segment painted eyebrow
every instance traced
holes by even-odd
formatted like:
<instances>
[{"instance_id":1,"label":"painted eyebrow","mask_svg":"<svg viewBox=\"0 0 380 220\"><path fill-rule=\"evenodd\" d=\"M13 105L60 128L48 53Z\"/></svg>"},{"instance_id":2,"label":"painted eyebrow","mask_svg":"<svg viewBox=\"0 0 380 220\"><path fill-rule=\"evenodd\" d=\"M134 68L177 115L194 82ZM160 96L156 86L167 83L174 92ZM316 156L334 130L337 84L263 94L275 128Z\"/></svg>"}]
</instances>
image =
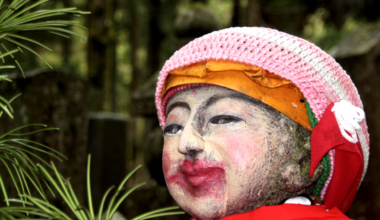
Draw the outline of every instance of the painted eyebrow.
<instances>
[{"instance_id":1,"label":"painted eyebrow","mask_svg":"<svg viewBox=\"0 0 380 220\"><path fill-rule=\"evenodd\" d=\"M171 110L172 111L174 108L179 107L185 108L190 111L191 111L190 106L185 102L175 102L171 104L170 104L167 109L166 114L166 116L168 116Z\"/></svg>"},{"instance_id":2,"label":"painted eyebrow","mask_svg":"<svg viewBox=\"0 0 380 220\"><path fill-rule=\"evenodd\" d=\"M253 100L249 97L243 94L237 93L232 93L227 94L224 94L210 97L203 105L202 107L205 108L207 108L211 106L220 100L227 98L233 98L240 99L240 100L248 102L258 104L255 102L259 102L260 101Z\"/></svg>"}]
</instances>

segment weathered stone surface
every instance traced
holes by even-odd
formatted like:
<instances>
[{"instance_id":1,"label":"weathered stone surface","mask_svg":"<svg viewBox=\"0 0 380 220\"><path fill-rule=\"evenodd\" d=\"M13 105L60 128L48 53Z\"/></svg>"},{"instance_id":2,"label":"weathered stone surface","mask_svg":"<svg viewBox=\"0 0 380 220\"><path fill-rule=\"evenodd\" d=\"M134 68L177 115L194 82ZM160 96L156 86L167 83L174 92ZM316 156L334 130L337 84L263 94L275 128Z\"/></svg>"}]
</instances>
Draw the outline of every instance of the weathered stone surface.
<instances>
[{"instance_id":1,"label":"weathered stone surface","mask_svg":"<svg viewBox=\"0 0 380 220\"><path fill-rule=\"evenodd\" d=\"M91 172L91 183L93 202L95 211L97 212L104 194L110 186L118 186L122 181L126 175L126 145L127 123L125 117L112 113L92 113L89 115L88 144L89 142L88 153L92 155ZM119 211L124 211L122 205Z\"/></svg>"},{"instance_id":2,"label":"weathered stone surface","mask_svg":"<svg viewBox=\"0 0 380 220\"><path fill-rule=\"evenodd\" d=\"M22 93L22 95L11 103L15 111L13 120L4 114L0 121L0 134L20 126L28 124L37 123L45 124L49 127L59 127L60 131L49 131L37 133L26 137L31 140L44 144L61 153L66 156L69 160L60 162L50 156L37 152L35 153L48 161L54 161L58 169L64 177L70 178L72 184L80 202L83 204L85 200L85 174L87 146L87 135L86 131L87 125L87 104L86 106L87 89L86 82L80 78L72 74L58 71L46 70L40 70L38 71L28 72L25 79L19 75L11 75L12 83L0 81L0 94L8 99L17 94ZM15 190L11 191L13 183L8 179L7 184L7 188L12 197L16 195ZM46 193L55 205L61 206L60 198L53 198L50 193ZM37 128L25 128L24 132L35 130ZM7 172L1 163L1 173Z\"/></svg>"}]
</instances>

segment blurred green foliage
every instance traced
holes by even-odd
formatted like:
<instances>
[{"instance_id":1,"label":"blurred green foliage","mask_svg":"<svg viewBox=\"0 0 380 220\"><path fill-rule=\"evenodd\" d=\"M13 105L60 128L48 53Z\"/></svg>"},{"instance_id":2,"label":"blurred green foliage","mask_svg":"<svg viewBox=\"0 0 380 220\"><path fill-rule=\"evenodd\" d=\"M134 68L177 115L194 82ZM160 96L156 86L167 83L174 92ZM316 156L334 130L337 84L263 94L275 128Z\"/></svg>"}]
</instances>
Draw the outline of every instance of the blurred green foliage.
<instances>
[{"instance_id":1,"label":"blurred green foliage","mask_svg":"<svg viewBox=\"0 0 380 220\"><path fill-rule=\"evenodd\" d=\"M107 27L111 24L107 19L111 17L115 20L112 24L115 31L115 49L116 55L114 61L116 68L112 83L93 90L90 94L103 102L107 102L110 98L104 98L106 91L116 87L116 90L110 95L117 100L113 109L104 109L100 103L92 108L90 102L90 109L94 111L104 110L121 112L129 115L132 93L159 69L174 51L178 49L175 22L181 12L200 6L210 11L216 16L221 28L250 25L263 26L274 28L303 37L315 43L327 51L351 31L366 24L377 22L379 18L379 14L376 9L379 4L378 1L372 0L329 1L325 0L270 0L266 1L260 0L175 0L114 0L114 10L107 10L104 4L96 13L104 15L111 13L113 14L95 21L85 17L79 17L74 20L87 25L97 21L97 27ZM62 39L42 34L39 38L41 42L54 50L54 54L41 48L32 47L55 68L69 71L85 78L89 78L88 69L90 64L88 60L88 42L79 38ZM69 4L82 10L87 10L98 3L92 0L58 0L48 2L50 8L58 8ZM22 61L27 70L47 67L43 61L26 52ZM80 34L88 35L89 40L96 36L91 36L92 30L88 33L74 26L72 30ZM100 78L107 78L108 71L99 70ZM108 58L103 51L99 49L99 57ZM30 32L24 36L34 36ZM100 43L106 45L106 41Z\"/></svg>"}]
</instances>

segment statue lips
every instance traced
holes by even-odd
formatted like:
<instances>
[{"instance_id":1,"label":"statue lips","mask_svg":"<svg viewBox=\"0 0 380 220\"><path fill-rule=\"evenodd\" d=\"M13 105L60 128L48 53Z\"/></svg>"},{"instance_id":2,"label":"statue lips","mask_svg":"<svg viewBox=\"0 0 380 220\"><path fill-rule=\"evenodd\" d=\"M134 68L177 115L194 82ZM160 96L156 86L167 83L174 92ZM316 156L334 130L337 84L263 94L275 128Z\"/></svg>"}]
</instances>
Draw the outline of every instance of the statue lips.
<instances>
[{"instance_id":1,"label":"statue lips","mask_svg":"<svg viewBox=\"0 0 380 220\"><path fill-rule=\"evenodd\" d=\"M221 162L211 162L197 159L193 163L186 159L183 163L179 168L178 172L168 178L168 182L175 183L185 189L187 192L196 197L199 197L212 195L218 197L224 194L225 174L225 170L224 170Z\"/></svg>"}]
</instances>

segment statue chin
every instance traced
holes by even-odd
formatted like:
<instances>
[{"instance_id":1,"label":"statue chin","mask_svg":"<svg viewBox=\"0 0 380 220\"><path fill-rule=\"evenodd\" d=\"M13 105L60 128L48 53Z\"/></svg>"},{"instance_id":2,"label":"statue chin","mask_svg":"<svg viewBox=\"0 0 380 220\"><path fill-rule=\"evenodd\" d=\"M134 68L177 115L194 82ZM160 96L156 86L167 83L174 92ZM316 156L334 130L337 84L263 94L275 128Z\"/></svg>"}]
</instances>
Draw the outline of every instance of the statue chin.
<instances>
[{"instance_id":1,"label":"statue chin","mask_svg":"<svg viewBox=\"0 0 380 220\"><path fill-rule=\"evenodd\" d=\"M198 219L216 219L229 215L251 211L265 205L277 205L282 201L302 193L307 193L311 191L313 184L322 173L323 167L319 167L312 178L308 178L308 172L302 172L310 166L310 133L291 119L270 107L246 95L222 87L200 87L179 92L170 99L167 106L167 117L164 132L163 169L166 182L171 194L178 204L188 213Z\"/></svg>"}]
</instances>

